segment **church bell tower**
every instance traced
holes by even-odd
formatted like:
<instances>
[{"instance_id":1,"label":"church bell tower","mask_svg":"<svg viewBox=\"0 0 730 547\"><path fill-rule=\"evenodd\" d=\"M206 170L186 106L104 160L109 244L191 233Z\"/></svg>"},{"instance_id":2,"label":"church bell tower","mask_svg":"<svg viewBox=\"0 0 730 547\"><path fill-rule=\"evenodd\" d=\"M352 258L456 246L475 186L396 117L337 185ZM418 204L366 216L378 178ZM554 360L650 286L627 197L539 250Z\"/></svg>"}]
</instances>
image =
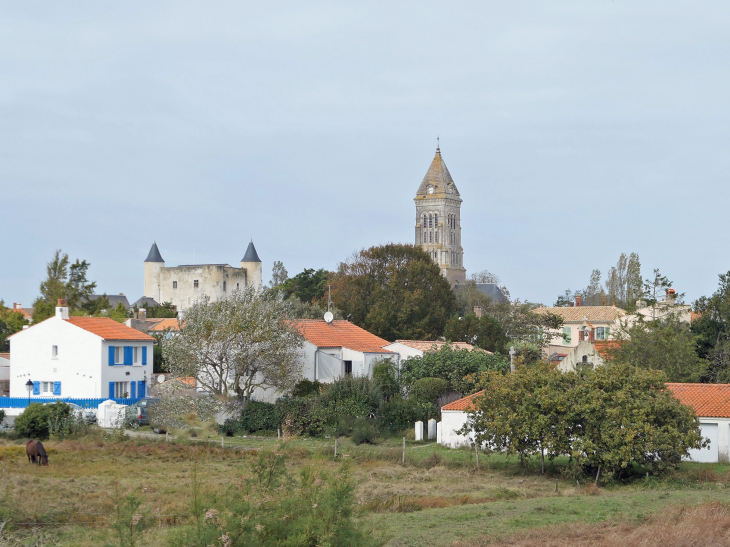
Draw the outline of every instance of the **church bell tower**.
<instances>
[{"instance_id":1,"label":"church bell tower","mask_svg":"<svg viewBox=\"0 0 730 547\"><path fill-rule=\"evenodd\" d=\"M461 243L460 209L462 200L453 180L442 158L440 147L437 147L435 156L414 198L416 210L415 244L421 246L439 266L442 274L454 286L466 281L466 271L463 265L463 250Z\"/></svg>"}]
</instances>

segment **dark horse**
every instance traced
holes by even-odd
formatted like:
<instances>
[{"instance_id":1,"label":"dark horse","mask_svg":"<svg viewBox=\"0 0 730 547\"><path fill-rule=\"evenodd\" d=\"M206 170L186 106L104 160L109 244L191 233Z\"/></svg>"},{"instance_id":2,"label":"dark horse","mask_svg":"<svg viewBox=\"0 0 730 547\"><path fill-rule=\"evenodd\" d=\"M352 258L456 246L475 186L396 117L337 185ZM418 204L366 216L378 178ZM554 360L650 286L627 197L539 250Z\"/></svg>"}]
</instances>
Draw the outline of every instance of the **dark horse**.
<instances>
[{"instance_id":1,"label":"dark horse","mask_svg":"<svg viewBox=\"0 0 730 547\"><path fill-rule=\"evenodd\" d=\"M46 451L44 447L40 441L29 440L26 446L26 450L29 462L39 465L48 466L48 456Z\"/></svg>"}]
</instances>

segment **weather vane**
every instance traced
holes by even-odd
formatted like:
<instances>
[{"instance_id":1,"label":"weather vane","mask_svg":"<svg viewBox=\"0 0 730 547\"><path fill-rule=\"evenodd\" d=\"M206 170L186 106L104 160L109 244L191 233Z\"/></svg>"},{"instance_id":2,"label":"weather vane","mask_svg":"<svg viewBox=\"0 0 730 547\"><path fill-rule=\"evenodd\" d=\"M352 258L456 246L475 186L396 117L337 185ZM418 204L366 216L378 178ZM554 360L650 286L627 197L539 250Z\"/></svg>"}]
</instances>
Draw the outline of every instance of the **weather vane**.
<instances>
[{"instance_id":1,"label":"weather vane","mask_svg":"<svg viewBox=\"0 0 730 547\"><path fill-rule=\"evenodd\" d=\"M440 149L440 138L437 134L437 149Z\"/></svg>"}]
</instances>

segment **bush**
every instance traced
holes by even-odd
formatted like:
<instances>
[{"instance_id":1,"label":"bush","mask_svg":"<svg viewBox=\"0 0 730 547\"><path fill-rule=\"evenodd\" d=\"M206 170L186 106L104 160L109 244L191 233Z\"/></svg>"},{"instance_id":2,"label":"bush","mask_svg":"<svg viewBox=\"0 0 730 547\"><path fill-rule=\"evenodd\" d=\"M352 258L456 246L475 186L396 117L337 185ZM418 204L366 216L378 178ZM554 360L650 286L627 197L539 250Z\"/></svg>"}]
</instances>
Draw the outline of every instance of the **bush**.
<instances>
[{"instance_id":1,"label":"bush","mask_svg":"<svg viewBox=\"0 0 730 547\"><path fill-rule=\"evenodd\" d=\"M381 389L383 398L386 402L394 396L400 394L401 388L397 378L397 368L394 364L391 359L385 359L374 362L373 369L373 380L375 380Z\"/></svg>"},{"instance_id":2,"label":"bush","mask_svg":"<svg viewBox=\"0 0 730 547\"><path fill-rule=\"evenodd\" d=\"M351 440L357 445L364 443L374 444L375 440L378 435L378 430L372 422L364 418L357 418L353 424Z\"/></svg>"},{"instance_id":3,"label":"bush","mask_svg":"<svg viewBox=\"0 0 730 547\"><path fill-rule=\"evenodd\" d=\"M0 410L0 424L1 426L5 418L5 411L1 409Z\"/></svg>"},{"instance_id":4,"label":"bush","mask_svg":"<svg viewBox=\"0 0 730 547\"><path fill-rule=\"evenodd\" d=\"M428 413L429 409L425 408L413 399L403 399L400 395L392 398L387 402L383 404L379 412L378 419L378 426L381 431L387 431L391 433L396 433L411 428L416 421L423 421L428 419Z\"/></svg>"},{"instance_id":5,"label":"bush","mask_svg":"<svg viewBox=\"0 0 730 547\"><path fill-rule=\"evenodd\" d=\"M292 391L292 397L306 397L312 395L317 395L321 392L322 383L316 380L312 381L305 379L297 383L294 387Z\"/></svg>"},{"instance_id":6,"label":"bush","mask_svg":"<svg viewBox=\"0 0 730 547\"><path fill-rule=\"evenodd\" d=\"M325 387L320 401L326 407L336 416L372 417L376 415L382 400L382 391L377 382L368 377L360 377L346 376Z\"/></svg>"},{"instance_id":7,"label":"bush","mask_svg":"<svg viewBox=\"0 0 730 547\"><path fill-rule=\"evenodd\" d=\"M439 378L422 378L414 382L409 397L420 403L435 405L438 398L442 395L450 391L449 384L446 380Z\"/></svg>"},{"instance_id":8,"label":"bush","mask_svg":"<svg viewBox=\"0 0 730 547\"><path fill-rule=\"evenodd\" d=\"M249 433L259 431L269 431L278 429L281 422L279 413L277 408L274 404L256 401L249 401L246 405L238 422L238 431Z\"/></svg>"},{"instance_id":9,"label":"bush","mask_svg":"<svg viewBox=\"0 0 730 547\"><path fill-rule=\"evenodd\" d=\"M67 419L71 413L71 406L59 401L50 405L44 405L37 403L33 403L27 407L23 413L16 418L15 423L15 429L19 437L23 437L33 439L46 439L49 437L51 424Z\"/></svg>"}]
</instances>

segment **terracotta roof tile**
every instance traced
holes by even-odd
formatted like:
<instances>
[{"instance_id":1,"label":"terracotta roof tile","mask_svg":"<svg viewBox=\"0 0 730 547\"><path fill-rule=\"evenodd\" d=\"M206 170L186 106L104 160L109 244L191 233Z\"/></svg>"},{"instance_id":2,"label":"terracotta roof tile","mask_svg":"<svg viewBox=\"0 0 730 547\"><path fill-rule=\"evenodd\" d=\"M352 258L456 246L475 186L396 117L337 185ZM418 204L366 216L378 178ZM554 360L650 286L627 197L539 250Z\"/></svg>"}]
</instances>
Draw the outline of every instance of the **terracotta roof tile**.
<instances>
[{"instance_id":1,"label":"terracotta roof tile","mask_svg":"<svg viewBox=\"0 0 730 547\"><path fill-rule=\"evenodd\" d=\"M71 317L65 321L71 324L99 336L105 340L125 340L148 341L155 341L154 338L137 330L117 322L110 318L86 317Z\"/></svg>"},{"instance_id":2,"label":"terracotta roof tile","mask_svg":"<svg viewBox=\"0 0 730 547\"><path fill-rule=\"evenodd\" d=\"M10 353L0 353L0 358L4 358L5 359L10 360Z\"/></svg>"},{"instance_id":3,"label":"terracotta roof tile","mask_svg":"<svg viewBox=\"0 0 730 547\"><path fill-rule=\"evenodd\" d=\"M666 386L682 403L693 408L698 417L709 417L730 418L730 384L708 384L686 383L667 383Z\"/></svg>"},{"instance_id":4,"label":"terracotta roof tile","mask_svg":"<svg viewBox=\"0 0 730 547\"><path fill-rule=\"evenodd\" d=\"M396 340L396 342L424 352L434 349L438 350L447 343L451 345L452 348L457 349L466 349L471 351L475 348L470 344L463 342L428 341L408 340Z\"/></svg>"},{"instance_id":5,"label":"terracotta roof tile","mask_svg":"<svg viewBox=\"0 0 730 547\"><path fill-rule=\"evenodd\" d=\"M592 342L597 354L604 359L612 359L611 351L619 347L623 343L618 340L610 340L606 341L598 341Z\"/></svg>"},{"instance_id":6,"label":"terracotta roof tile","mask_svg":"<svg viewBox=\"0 0 730 547\"><path fill-rule=\"evenodd\" d=\"M155 325L149 329L149 332L162 332L168 330L179 330L179 324L177 318L165 318Z\"/></svg>"},{"instance_id":7,"label":"terracotta roof tile","mask_svg":"<svg viewBox=\"0 0 730 547\"><path fill-rule=\"evenodd\" d=\"M549 312L559 316L566 322L583 322L585 316L589 322L600 323L611 322L626 315L625 310L612 306L579 306L575 307L543 307L532 310L534 313L545 314Z\"/></svg>"},{"instance_id":8,"label":"terracotta roof tile","mask_svg":"<svg viewBox=\"0 0 730 547\"><path fill-rule=\"evenodd\" d=\"M368 353L394 353L388 350L383 349L383 346L388 345L388 341L374 335L348 321L338 320L329 324L322 320L315 320L306 319L292 321L305 339L318 347L343 347L357 351Z\"/></svg>"},{"instance_id":9,"label":"terracotta roof tile","mask_svg":"<svg viewBox=\"0 0 730 547\"><path fill-rule=\"evenodd\" d=\"M484 394L485 390L482 390L463 398L443 406L441 410L468 410L472 405L472 401L478 396Z\"/></svg>"}]
</instances>

